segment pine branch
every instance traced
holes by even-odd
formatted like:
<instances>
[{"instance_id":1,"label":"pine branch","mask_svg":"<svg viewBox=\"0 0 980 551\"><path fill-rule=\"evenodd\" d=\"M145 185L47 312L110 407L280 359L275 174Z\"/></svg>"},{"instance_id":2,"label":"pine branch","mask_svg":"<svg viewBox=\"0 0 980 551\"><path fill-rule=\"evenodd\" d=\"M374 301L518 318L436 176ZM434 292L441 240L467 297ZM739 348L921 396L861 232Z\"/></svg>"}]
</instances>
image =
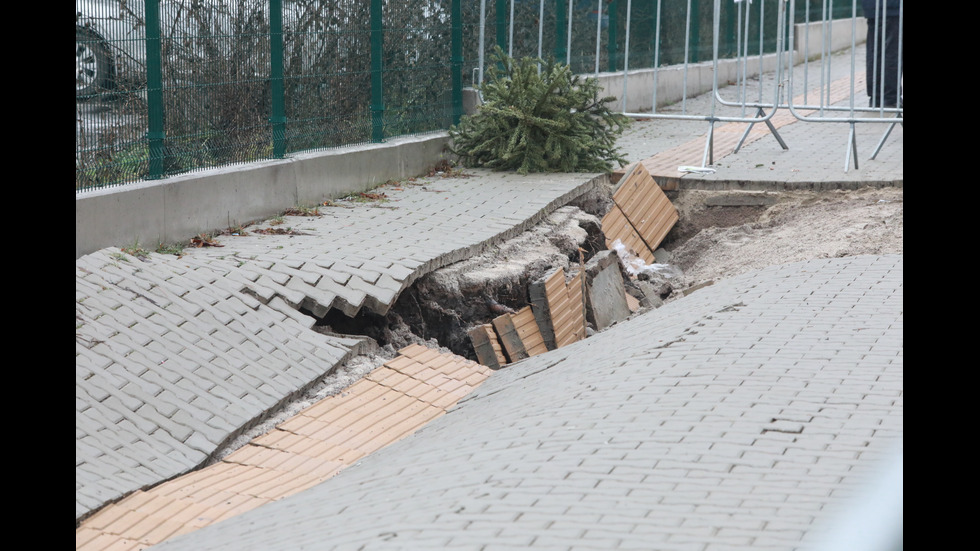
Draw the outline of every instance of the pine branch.
<instances>
[{"instance_id":1,"label":"pine branch","mask_svg":"<svg viewBox=\"0 0 980 551\"><path fill-rule=\"evenodd\" d=\"M449 129L454 144L450 147L465 166L481 166L501 170L516 170L523 174L540 171L589 172L612 170L612 161L625 166L626 160L614 144L629 123L628 117L609 111L608 104L615 101L615 97L600 97L600 87L594 77L582 80L564 64L527 57L517 61L510 58L498 47L492 57L486 80L481 89L485 102L475 115L462 117L460 124Z\"/></svg>"}]
</instances>

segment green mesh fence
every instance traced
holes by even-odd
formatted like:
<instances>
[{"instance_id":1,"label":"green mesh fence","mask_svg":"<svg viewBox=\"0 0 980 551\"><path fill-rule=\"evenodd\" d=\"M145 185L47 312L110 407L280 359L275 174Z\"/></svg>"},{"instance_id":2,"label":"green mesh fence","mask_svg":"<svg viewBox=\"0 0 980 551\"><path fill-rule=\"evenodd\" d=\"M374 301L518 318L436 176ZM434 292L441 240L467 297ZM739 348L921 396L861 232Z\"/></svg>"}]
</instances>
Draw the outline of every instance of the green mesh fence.
<instances>
[{"instance_id":1,"label":"green mesh fence","mask_svg":"<svg viewBox=\"0 0 980 551\"><path fill-rule=\"evenodd\" d=\"M76 191L160 178L194 170L282 157L290 153L382 141L390 137L444 130L457 121L462 111L462 88L475 86L479 77L481 32L485 64L496 45L515 56L551 57L570 64L575 72L621 71L626 61L627 16L629 20L629 68L634 69L711 60L714 24L712 0L633 0L629 15L626 0L237 0L76 0ZM733 57L739 49L752 55L775 50L777 0L721 2L720 55ZM793 21L850 16L852 4L800 3Z\"/></svg>"}]
</instances>

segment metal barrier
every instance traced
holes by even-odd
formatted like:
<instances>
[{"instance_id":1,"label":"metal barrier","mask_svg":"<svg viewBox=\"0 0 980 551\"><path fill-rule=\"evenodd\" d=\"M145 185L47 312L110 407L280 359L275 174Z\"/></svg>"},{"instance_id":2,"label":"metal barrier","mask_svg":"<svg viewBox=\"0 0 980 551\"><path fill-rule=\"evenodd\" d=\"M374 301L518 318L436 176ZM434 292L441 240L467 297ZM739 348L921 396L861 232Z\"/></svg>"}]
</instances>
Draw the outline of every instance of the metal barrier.
<instances>
[{"instance_id":1,"label":"metal barrier","mask_svg":"<svg viewBox=\"0 0 980 551\"><path fill-rule=\"evenodd\" d=\"M896 79L900 97L902 68L902 17L904 0L888 0L889 15L898 19L869 39L880 55L873 56L865 72L862 8L856 0L850 2L778 0L718 0L699 2L626 0L624 13L622 2L594 0L583 11L581 2L558 0L556 7L567 7L558 16L562 42L554 43L555 57L571 65L576 72L600 75L601 67L606 67L605 77L619 71L623 84L619 96L623 114L634 117L702 121L709 124L701 167L714 163L714 130L717 123L744 123L748 125L733 149L737 153L756 124L764 124L782 149L790 148L772 121L787 112L800 122L847 123L852 127L845 152L844 170L858 166L854 126L863 123L887 124L887 128L870 158L875 158L896 124L903 124L901 105L891 106L888 96L894 89L890 79ZM856 97L864 87L865 73L883 75L887 69L890 75L878 92L874 106L858 105ZM510 10L508 52L514 56L515 27L529 16L515 17L515 6L527 8L529 1L507 0ZM662 72L673 76L680 72L680 92L663 97ZM638 101L630 85L632 79L653 79L647 90L649 101ZM541 45L548 40L541 25L546 17L546 2L538 2L538 57L544 49ZM695 111L689 110L688 99L711 90L712 101ZM831 64L834 57L849 56L849 72L843 75ZM680 110L658 111L659 106L679 102ZM849 27L849 40L840 40L840 28ZM887 61L886 52L897 50L897 62ZM653 47L636 53L634 45L638 42ZM710 89L705 91L702 83L710 70ZM483 57L479 62L477 83L482 81ZM819 72L818 83L811 82L810 73ZM707 37L712 41L709 52L702 45ZM842 104L841 94L830 91L849 90ZM629 109L630 104L644 105L647 109ZM638 12L643 15L641 25L635 23ZM707 17L702 5L713 7ZM583 41L592 44L588 56ZM498 28L501 2L497 0ZM868 19L882 20L881 13ZM880 3L875 12L886 8ZM567 27L560 25L563 16Z\"/></svg>"},{"instance_id":2,"label":"metal barrier","mask_svg":"<svg viewBox=\"0 0 980 551\"><path fill-rule=\"evenodd\" d=\"M811 19L814 9L809 0L798 5L796 0L789 0L789 10L785 9L786 0L747 2L736 0L738 29L735 61L738 69L733 86L724 87L729 94L723 98L721 83L726 72L721 70L722 7L726 2L715 0L713 4L712 101L700 114L690 114L687 109L688 71L691 65L686 56L683 65L683 94L680 113L657 113L658 100L654 95L651 113L623 110L624 114L637 117L702 120L709 124L701 168L713 163L714 131L717 122L749 123L733 151L738 151L755 124L764 123L782 149L789 148L772 122L779 109L785 109L801 122L849 123L850 131L845 153L844 171L849 170L853 154L854 169L858 168L855 125L861 123L887 124L886 129L870 158L875 159L896 124L902 124L902 20L904 0L876 0L875 15L869 17L868 45L878 45L866 65L857 63L864 55L859 43L865 38L859 23L862 12L856 0L841 8L826 0L820 6L820 17L816 22ZM845 52L850 61L849 74L832 80L832 57L841 55L834 46L833 28L843 24L850 26L850 39ZM750 64L758 64L755 75L766 73L766 58L775 59L774 80L770 85L760 78L754 80L758 92L752 100L748 89L753 78L747 70ZM864 86L866 73L884 84L875 88L877 96L869 94L870 106L858 106L856 96ZM812 53L810 31L815 25L821 32L818 38L819 53ZM629 73L628 66L623 68L623 105L627 102ZM758 32L757 51L750 49L750 29ZM808 81L812 69L819 71L820 79L815 87ZM654 64L654 94L659 88L656 83L661 66ZM766 23L766 13L775 12L776 26ZM843 86L847 92L843 99L830 92ZM769 40L775 44L774 52L767 53L762 46ZM795 23L799 23L805 34L798 42ZM872 22L884 20L888 15L886 24L876 26ZM629 34L627 34L627 61L629 57ZM815 104L809 100L813 97L819 99Z\"/></svg>"},{"instance_id":3,"label":"metal barrier","mask_svg":"<svg viewBox=\"0 0 980 551\"><path fill-rule=\"evenodd\" d=\"M780 87L772 88L772 101L763 104L764 91L760 81L758 89L758 99L754 102L748 101L747 90L749 80L748 63L751 56L756 56L758 61L758 76L765 72L767 55L775 59L776 81L781 81L784 68L785 42L785 21L784 2L777 0L771 3L776 7L775 28L770 37L766 35L766 2L758 2L757 18L753 18L751 11L752 2L735 2L737 10L736 19L737 26L735 56L736 79L735 88L738 92L737 101L727 101L719 95L720 70L721 0L713 1L712 95L716 101L712 101L706 114L687 115L688 80L689 62L686 55L683 66L682 103L681 114L667 114L657 113L657 75L662 69L655 64L652 109L651 114L623 112L628 115L656 118L702 120L710 124L701 163L702 168L714 163L713 157L715 124L721 122L765 123L783 149L788 147L770 122L779 103ZM751 51L750 31L754 23L758 33L757 54ZM623 97L628 97L628 68L623 69ZM741 112L729 115L718 112L721 106L736 107ZM774 44L774 52L767 54L765 49L768 37ZM739 143L737 150L748 133L748 128ZM756 110L751 116L746 113L751 109Z\"/></svg>"},{"instance_id":4,"label":"metal barrier","mask_svg":"<svg viewBox=\"0 0 980 551\"><path fill-rule=\"evenodd\" d=\"M871 0L862 2L864 8L860 11L857 0L852 0L851 15L849 19L851 40L848 52L850 71L848 82L849 96L844 106L833 100L830 79L825 76L830 74L832 57L827 36L831 23L823 19L821 27L824 31L820 38L820 50L817 58L820 66L820 82L816 89L818 101L815 105L808 101L811 96L808 80L809 73L804 66L804 74L802 102L789 101L786 108L799 120L807 122L847 123L850 127L845 158L845 171L850 165L850 160L853 153L854 169L858 168L855 125L859 123L886 123L887 127L869 159L876 158L895 126L903 123L902 77L903 71L903 26L904 0ZM859 84L867 89L868 106L858 106L856 98ZM807 64L811 58L809 35L803 38L803 56ZM790 72L787 88L787 97L794 98L795 72ZM858 47L858 38L861 34L865 36L864 68L858 62L862 53ZM866 35L859 27L859 18L863 14L868 21ZM794 9L797 0L790 0L790 10ZM790 27L790 40L794 40L794 28Z\"/></svg>"}]
</instances>

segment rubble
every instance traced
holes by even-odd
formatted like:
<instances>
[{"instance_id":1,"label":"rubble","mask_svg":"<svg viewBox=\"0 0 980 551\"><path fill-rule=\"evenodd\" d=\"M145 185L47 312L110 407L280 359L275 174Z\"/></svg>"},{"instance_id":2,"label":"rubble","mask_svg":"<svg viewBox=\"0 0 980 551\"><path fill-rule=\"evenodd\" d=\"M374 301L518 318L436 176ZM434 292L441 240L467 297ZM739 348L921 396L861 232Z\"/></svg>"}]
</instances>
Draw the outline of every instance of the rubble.
<instances>
[{"instance_id":1,"label":"rubble","mask_svg":"<svg viewBox=\"0 0 980 551\"><path fill-rule=\"evenodd\" d=\"M654 251L677 221L679 213L643 166L637 164L614 187L557 210L539 225L492 250L425 275L404 292L386 316L364 314L352 319L335 312L324 317L320 323L332 332L367 335L383 345L396 348L419 342L432 342L494 369L575 342L624 320L637 311L662 304L663 295L671 289L647 270L635 270L609 246L627 240L630 244L627 254L635 255L641 267L656 266Z\"/></svg>"}]
</instances>

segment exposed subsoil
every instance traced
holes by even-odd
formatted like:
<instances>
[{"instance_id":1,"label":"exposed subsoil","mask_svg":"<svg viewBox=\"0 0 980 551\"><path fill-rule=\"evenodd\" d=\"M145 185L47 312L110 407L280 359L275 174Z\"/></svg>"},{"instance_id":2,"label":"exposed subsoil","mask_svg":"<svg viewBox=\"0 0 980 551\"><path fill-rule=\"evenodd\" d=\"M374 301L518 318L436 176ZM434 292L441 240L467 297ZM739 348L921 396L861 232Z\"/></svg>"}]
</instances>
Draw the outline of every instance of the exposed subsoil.
<instances>
[{"instance_id":1,"label":"exposed subsoil","mask_svg":"<svg viewBox=\"0 0 980 551\"><path fill-rule=\"evenodd\" d=\"M768 266L806 259L903 252L903 188L886 187L843 191L792 191L764 194L736 192L687 190L667 193L681 216L656 253L659 270L646 270L633 277L624 269L628 291L648 308L682 297L688 291L713 281ZM516 310L529 304L528 285L562 267L570 276L598 252L606 248L600 220L611 205L611 188L594 193L556 211L538 226L478 256L430 273L403 292L386 317L366 313L353 320L337 312L318 323L320 331L364 335L375 339L387 356L412 342L438 346L471 359L476 359L467 331L476 325L488 323L501 313L501 306ZM752 203L752 197L762 205L712 206L717 203Z\"/></svg>"},{"instance_id":2,"label":"exposed subsoil","mask_svg":"<svg viewBox=\"0 0 980 551\"><path fill-rule=\"evenodd\" d=\"M870 188L848 191L789 191L765 194L768 205L746 206L709 206L721 198L739 193L695 190L666 192L679 213L679 220L656 252L658 266L631 278L624 268L627 292L639 299L642 307L634 316L695 291L705 284L772 265L812 259L858 255L903 253L903 188ZM466 331L499 315L501 306L516 310L529 304L528 284L561 267L572 274L606 245L599 221L611 204L611 188L592 194L558 210L536 227L478 256L427 274L404 292L386 316L367 313L352 319L336 311L319 322L316 331L366 336L372 339L364 352L349 361L273 417L243 435L214 458L218 458L326 396L337 394L397 353L404 345L420 343L476 360Z\"/></svg>"}]
</instances>

